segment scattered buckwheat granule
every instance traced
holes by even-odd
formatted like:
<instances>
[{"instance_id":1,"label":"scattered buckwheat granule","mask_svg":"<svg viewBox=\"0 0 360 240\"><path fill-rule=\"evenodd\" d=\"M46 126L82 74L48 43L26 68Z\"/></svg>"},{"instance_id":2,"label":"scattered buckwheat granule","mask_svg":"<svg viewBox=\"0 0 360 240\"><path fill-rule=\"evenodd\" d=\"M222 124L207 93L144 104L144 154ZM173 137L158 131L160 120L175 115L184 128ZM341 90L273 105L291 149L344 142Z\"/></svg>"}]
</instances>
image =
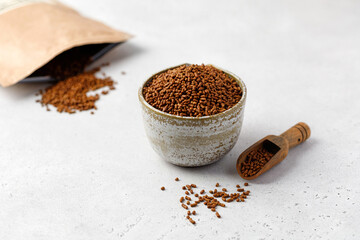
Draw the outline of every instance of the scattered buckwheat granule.
<instances>
[{"instance_id":1,"label":"scattered buckwheat granule","mask_svg":"<svg viewBox=\"0 0 360 240\"><path fill-rule=\"evenodd\" d=\"M217 182L215 186L218 187L221 185L218 183Z\"/></svg>"},{"instance_id":2,"label":"scattered buckwheat granule","mask_svg":"<svg viewBox=\"0 0 360 240\"><path fill-rule=\"evenodd\" d=\"M175 181L179 181L179 180L178 176L176 179L175 177Z\"/></svg>"},{"instance_id":3,"label":"scattered buckwheat granule","mask_svg":"<svg viewBox=\"0 0 360 240\"><path fill-rule=\"evenodd\" d=\"M161 186L161 190L164 191L165 189L164 185L162 188Z\"/></svg>"},{"instance_id":4,"label":"scattered buckwheat granule","mask_svg":"<svg viewBox=\"0 0 360 240\"><path fill-rule=\"evenodd\" d=\"M191 212L191 208L197 207L200 203L213 212L214 212L217 218L222 218L217 210L218 207L225 207L225 203L230 204L231 202L240 203L245 202L244 198L245 200L249 196L250 192L249 190L245 191L244 189L237 189L238 192L230 193L226 188L222 188L222 190L218 190L216 189L207 191L212 195L200 195L196 193L195 194L192 200L189 196L181 197L180 200L182 207L188 210L187 219L192 219L188 216L197 214L195 210ZM192 190L192 187L196 187L195 183L190 185L186 185L185 189ZM182 203L184 199L188 200L185 205ZM206 191L203 189L199 192L203 194ZM243 191L240 195L239 190ZM248 186L248 183L246 183L245 186ZM235 186L240 188L240 185ZM216 184L219 186L221 184ZM193 201L193 203L189 202ZM222 204L221 199L223 202Z\"/></svg>"},{"instance_id":5,"label":"scattered buckwheat granule","mask_svg":"<svg viewBox=\"0 0 360 240\"><path fill-rule=\"evenodd\" d=\"M191 218L189 218L189 221L193 224L197 223Z\"/></svg>"},{"instance_id":6,"label":"scattered buckwheat granule","mask_svg":"<svg viewBox=\"0 0 360 240\"><path fill-rule=\"evenodd\" d=\"M171 69L156 75L146 85L143 89L143 96L147 102L158 110L171 114L180 116L199 117L213 115L226 111L239 102L242 96L242 90L236 80L224 72L210 65L183 65L178 67Z\"/></svg>"},{"instance_id":7,"label":"scattered buckwheat granule","mask_svg":"<svg viewBox=\"0 0 360 240\"><path fill-rule=\"evenodd\" d=\"M56 83L50 87L46 88L44 92L40 91L41 97L40 103L44 106L52 105L56 107L58 112L74 113L78 110L79 111L94 109L96 110L95 102L101 98L99 94L92 95L88 95L89 92L105 87L110 87L114 85L114 81L109 77L104 78L100 78L94 75L101 69L97 68L90 71L84 72L79 74L65 79Z\"/></svg>"}]
</instances>

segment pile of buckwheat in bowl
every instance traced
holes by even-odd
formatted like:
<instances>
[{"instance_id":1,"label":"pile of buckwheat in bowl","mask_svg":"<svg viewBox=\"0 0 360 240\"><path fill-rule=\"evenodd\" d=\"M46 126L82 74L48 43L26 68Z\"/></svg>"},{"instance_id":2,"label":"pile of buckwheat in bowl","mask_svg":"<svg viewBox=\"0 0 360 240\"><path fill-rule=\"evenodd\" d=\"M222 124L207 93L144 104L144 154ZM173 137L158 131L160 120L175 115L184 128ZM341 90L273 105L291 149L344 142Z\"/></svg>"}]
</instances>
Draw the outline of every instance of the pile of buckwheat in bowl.
<instances>
[{"instance_id":1,"label":"pile of buckwheat in bowl","mask_svg":"<svg viewBox=\"0 0 360 240\"><path fill-rule=\"evenodd\" d=\"M175 67L169 68L155 74L145 81L139 92L139 99L142 106L145 130L153 148L164 160L179 166L191 167L207 165L219 160L233 148L239 136L243 120L246 96L246 86L240 78L229 72L210 65L183 64Z\"/></svg>"},{"instance_id":2,"label":"pile of buckwheat in bowl","mask_svg":"<svg viewBox=\"0 0 360 240\"><path fill-rule=\"evenodd\" d=\"M178 67L156 75L143 89L143 94L146 101L152 106L161 111L175 115L180 116L198 117L214 115L226 111L239 102L242 96L242 90L238 83L232 77L220 70L210 65L183 65Z\"/></svg>"}]
</instances>

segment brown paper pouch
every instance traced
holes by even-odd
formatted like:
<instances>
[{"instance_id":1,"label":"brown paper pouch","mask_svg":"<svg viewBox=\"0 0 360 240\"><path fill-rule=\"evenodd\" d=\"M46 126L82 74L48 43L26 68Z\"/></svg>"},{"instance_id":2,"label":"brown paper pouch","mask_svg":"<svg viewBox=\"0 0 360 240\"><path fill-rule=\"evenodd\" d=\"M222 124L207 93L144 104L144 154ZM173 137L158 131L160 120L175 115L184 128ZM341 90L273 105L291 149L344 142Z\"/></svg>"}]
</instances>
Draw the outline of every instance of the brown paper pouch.
<instances>
[{"instance_id":1,"label":"brown paper pouch","mask_svg":"<svg viewBox=\"0 0 360 240\"><path fill-rule=\"evenodd\" d=\"M110 49L118 43L126 41L131 37L129 34L115 30L97 21L82 16L74 10L54 0L0 0L0 28L2 32L0 35L0 85L6 87L16 83L30 75L39 68L61 53L74 47L91 44L109 44L99 50L103 53Z\"/></svg>"}]
</instances>

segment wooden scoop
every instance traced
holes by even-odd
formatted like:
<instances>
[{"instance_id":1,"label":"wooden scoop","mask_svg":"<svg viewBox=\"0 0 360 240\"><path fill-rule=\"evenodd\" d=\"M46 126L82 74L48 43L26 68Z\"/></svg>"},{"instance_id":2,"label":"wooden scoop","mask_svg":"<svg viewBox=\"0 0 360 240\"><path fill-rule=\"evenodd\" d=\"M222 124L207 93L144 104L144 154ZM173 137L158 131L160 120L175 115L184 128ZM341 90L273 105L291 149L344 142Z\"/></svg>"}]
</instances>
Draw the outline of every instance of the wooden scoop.
<instances>
[{"instance_id":1,"label":"wooden scoop","mask_svg":"<svg viewBox=\"0 0 360 240\"><path fill-rule=\"evenodd\" d=\"M249 180L254 179L270 169L279 163L287 156L289 149L303 142L309 138L311 133L309 126L306 123L300 122L286 131L279 136L271 135L265 137L254 144L244 151L239 157L237 161L236 167L239 175L244 179ZM261 147L265 148L270 153L274 154L270 160L265 164L261 170L254 175L246 177L242 174L241 169L241 164L245 161L247 156L251 151L256 150L261 148Z\"/></svg>"}]
</instances>

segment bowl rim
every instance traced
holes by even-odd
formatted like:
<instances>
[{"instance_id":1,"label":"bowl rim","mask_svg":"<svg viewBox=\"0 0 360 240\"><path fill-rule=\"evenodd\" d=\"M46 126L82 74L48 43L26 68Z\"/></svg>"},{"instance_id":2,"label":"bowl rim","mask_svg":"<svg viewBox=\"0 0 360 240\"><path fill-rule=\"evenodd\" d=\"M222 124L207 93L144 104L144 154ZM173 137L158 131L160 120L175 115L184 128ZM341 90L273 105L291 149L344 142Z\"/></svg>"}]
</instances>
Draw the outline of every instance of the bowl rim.
<instances>
[{"instance_id":1,"label":"bowl rim","mask_svg":"<svg viewBox=\"0 0 360 240\"><path fill-rule=\"evenodd\" d=\"M245 84L240 77L239 77L233 73L227 70L225 70L212 64L206 64L224 72L229 75L237 81L243 92L242 96L239 102L238 102L233 106L225 111L212 115L199 117L181 116L175 115L161 111L161 110L157 109L149 104L144 98L143 93L143 89L146 84L156 75L166 71L169 70L185 65L192 65L188 63L184 63L182 64L167 68L156 73L151 75L150 77L146 79L140 87L138 91L138 97L140 102L145 106L158 114L168 117L177 119L188 120L203 120L216 118L227 113L240 105L240 106L244 105L246 99L247 93L247 89Z\"/></svg>"}]
</instances>

